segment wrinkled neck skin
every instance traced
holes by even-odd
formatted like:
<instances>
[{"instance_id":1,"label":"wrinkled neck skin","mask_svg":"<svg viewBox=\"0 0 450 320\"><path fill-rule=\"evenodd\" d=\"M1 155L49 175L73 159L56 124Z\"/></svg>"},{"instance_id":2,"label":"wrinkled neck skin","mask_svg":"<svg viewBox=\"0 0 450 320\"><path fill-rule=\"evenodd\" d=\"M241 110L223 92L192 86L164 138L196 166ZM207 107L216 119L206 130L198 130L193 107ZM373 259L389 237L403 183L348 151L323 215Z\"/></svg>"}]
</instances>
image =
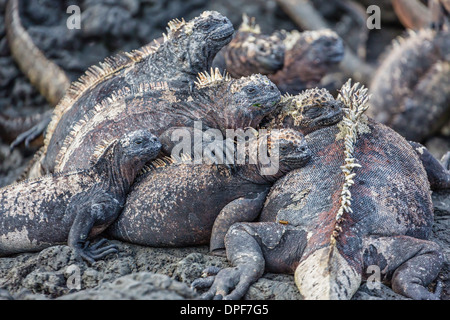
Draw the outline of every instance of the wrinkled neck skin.
<instances>
[{"instance_id":1,"label":"wrinkled neck skin","mask_svg":"<svg viewBox=\"0 0 450 320\"><path fill-rule=\"evenodd\" d=\"M127 161L120 153L113 149L119 148L119 146L114 145L100 158L94 166L94 171L96 174L101 188L105 191L109 193L122 204L125 202L126 196L138 172L142 168L143 164L138 161Z\"/></svg>"}]
</instances>

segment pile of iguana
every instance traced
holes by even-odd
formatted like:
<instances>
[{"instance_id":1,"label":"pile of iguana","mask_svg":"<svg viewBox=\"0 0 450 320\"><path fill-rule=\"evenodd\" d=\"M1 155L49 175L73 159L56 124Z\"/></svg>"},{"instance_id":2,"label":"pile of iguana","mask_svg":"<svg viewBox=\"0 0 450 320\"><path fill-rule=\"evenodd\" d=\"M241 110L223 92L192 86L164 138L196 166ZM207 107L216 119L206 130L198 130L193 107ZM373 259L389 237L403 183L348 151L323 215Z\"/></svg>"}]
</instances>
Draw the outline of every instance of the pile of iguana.
<instances>
[{"instance_id":1,"label":"pile of iguana","mask_svg":"<svg viewBox=\"0 0 450 320\"><path fill-rule=\"evenodd\" d=\"M233 129L251 127L257 127L264 117L273 111L280 99L280 93L274 84L268 80L266 76L258 75L236 79L220 74L217 69L209 73L205 72L201 74L193 88L184 90L170 87L167 83L147 83L135 88L128 86L123 87L110 97L102 100L93 106L91 112L86 114L81 113L82 117L77 120L78 116L74 119L65 135L55 131L46 153L41 155L42 161L36 164L43 164L46 172L62 171L86 167L90 155L94 153L97 146L103 140L118 136L136 128L145 128L160 136L173 127L193 127L195 122L199 121L204 130L210 128L219 129L224 135L227 129ZM40 175L41 171L31 170L30 175ZM170 153L170 149L165 148L165 153Z\"/></svg>"},{"instance_id":2,"label":"pile of iguana","mask_svg":"<svg viewBox=\"0 0 450 320\"><path fill-rule=\"evenodd\" d=\"M91 165L88 169L53 174L39 178L18 183L0 189L0 256L9 255L22 252L37 251L50 246L62 243L66 243L85 259L91 262L117 251L114 245L102 246L106 241L101 241L89 247L89 240L103 232L119 215L125 203L126 197L137 175L147 162L156 158L160 150L161 144L155 135L145 130L139 130L130 133L120 138L104 143L104 148L91 158Z\"/></svg>"},{"instance_id":3,"label":"pile of iguana","mask_svg":"<svg viewBox=\"0 0 450 320\"><path fill-rule=\"evenodd\" d=\"M228 229L234 222L253 221L259 214L272 184L289 171L304 166L311 154L304 141L303 135L292 129L282 129L267 133L259 133L252 128L247 134L250 141L246 148L244 140L238 140L237 145L229 136L224 144L220 144L220 150L213 148L209 152L216 150L214 159L216 163L206 162L197 163L189 157L183 160L158 160L137 180L129 194L123 213L107 231L110 236L117 239L148 246L183 246L209 244L212 252L223 249L223 239ZM231 143L229 158L225 159L217 158L226 143ZM240 161L238 152L246 152L246 157ZM268 155L257 153L263 148L268 151ZM265 163L265 156L270 157L270 163Z\"/></svg>"},{"instance_id":4,"label":"pile of iguana","mask_svg":"<svg viewBox=\"0 0 450 320\"><path fill-rule=\"evenodd\" d=\"M265 271L274 272L295 273L295 280L301 294L308 299L350 299L358 288L362 280L372 273L368 267L379 269L380 281L390 281L394 291L415 299L439 299L439 289L436 293L428 292L427 287L436 277L441 268L443 261L441 250L437 244L427 240L431 232L433 216L430 188L425 170L416 152L406 140L391 129L368 118L363 114L368 102L367 89L351 86L349 82L341 90L339 98L345 105L343 120L337 124L320 128L307 134L305 138L313 156L307 166L290 172L274 184L267 198L258 222L234 224L229 230L225 239L226 253L233 267L220 270L207 270L209 277L196 280L192 286L199 288L210 288L202 297L232 299L241 298L247 290Z\"/></svg>"}]
</instances>

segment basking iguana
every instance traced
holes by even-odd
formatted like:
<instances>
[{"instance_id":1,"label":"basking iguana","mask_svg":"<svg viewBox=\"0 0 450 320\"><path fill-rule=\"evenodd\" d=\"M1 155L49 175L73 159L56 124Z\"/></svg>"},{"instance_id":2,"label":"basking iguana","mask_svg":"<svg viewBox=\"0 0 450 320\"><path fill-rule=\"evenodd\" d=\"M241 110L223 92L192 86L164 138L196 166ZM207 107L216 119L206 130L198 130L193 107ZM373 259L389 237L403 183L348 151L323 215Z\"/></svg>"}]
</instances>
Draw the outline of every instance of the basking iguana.
<instances>
[{"instance_id":1,"label":"basking iguana","mask_svg":"<svg viewBox=\"0 0 450 320\"><path fill-rule=\"evenodd\" d=\"M205 287L210 289L202 297L213 298L238 299L245 294L249 286L265 272L295 273L295 281L303 297L307 299L349 299L357 291L362 281L378 269L381 281L390 281L394 291L414 299L435 299L439 297L439 290L434 293L428 291L427 287L437 276L443 263L443 256L439 246L428 240L433 222L433 208L427 175L416 153L407 141L393 130L364 116L368 101L367 90L353 86L348 82L341 90L339 98L346 106L344 119L339 124L324 127L309 133L305 138L313 156L307 166L290 172L275 183L267 197L263 210L257 222L235 224L229 230L225 239L226 254L234 267L216 271L207 278L197 280L192 284L198 288Z\"/></svg>"},{"instance_id":2,"label":"basking iguana","mask_svg":"<svg viewBox=\"0 0 450 320\"><path fill-rule=\"evenodd\" d=\"M344 46L343 41L334 31L328 29L318 30L300 32L296 30L287 32L283 41L286 49L283 68L273 74L268 76L278 87L282 93L287 93L296 94L308 88L314 88L320 85L321 79L342 61L344 54Z\"/></svg>"},{"instance_id":3,"label":"basking iguana","mask_svg":"<svg viewBox=\"0 0 450 320\"><path fill-rule=\"evenodd\" d=\"M292 129L275 130L267 134L252 134L257 131L253 129L246 135L250 138L249 147L244 151L244 140L239 140L235 146L230 136L226 141L231 142L231 147L226 160L217 158L223 151L223 144L220 144L220 149L212 148L204 154L216 151L212 157L216 164L210 162L197 164L191 159L183 161L167 161L157 160L145 175L140 176L132 187L123 212L118 220L110 226L107 232L113 238L148 246L184 246L210 243L211 251L223 249L223 237L231 224L241 221L252 221L258 216L271 185L288 171L304 166L310 155L309 150L304 142L303 135ZM244 160L238 153L246 151L248 156ZM270 159L266 158L259 150L266 150ZM264 149L252 149L255 145Z\"/></svg>"},{"instance_id":4,"label":"basking iguana","mask_svg":"<svg viewBox=\"0 0 450 320\"><path fill-rule=\"evenodd\" d=\"M266 74L278 87L282 93L289 93L296 94L305 89L318 87L322 79L334 67L338 65L343 58L344 54L343 40L333 31L328 29L322 30L300 32L296 30L288 32L284 30L275 32L270 36L262 33L259 26L251 19L244 15L243 22L232 41L219 52L214 61L214 65L221 69L225 69L234 77L249 75L255 73Z\"/></svg>"},{"instance_id":5,"label":"basking iguana","mask_svg":"<svg viewBox=\"0 0 450 320\"><path fill-rule=\"evenodd\" d=\"M369 87L373 95L372 106L368 114L376 120L389 126L409 140L422 142L437 132L450 121L450 33L448 22L445 26L433 28L429 27L414 31L409 30L406 37L394 40L391 48L383 56L381 63L373 77Z\"/></svg>"},{"instance_id":6,"label":"basking iguana","mask_svg":"<svg viewBox=\"0 0 450 320\"><path fill-rule=\"evenodd\" d=\"M132 87L137 88L143 83L165 81L173 88L179 88L192 87L198 73L209 69L216 54L220 49L231 41L234 29L230 21L218 12L212 11L205 11L199 16L189 21L174 19L168 23L167 34L163 34L163 41L151 43L129 53L121 53L107 58L102 62L89 68L77 81L73 82L55 108L52 118L45 133L44 146L40 153L47 155L48 166L52 165L54 158L60 149L61 137L65 137L73 128L72 123L77 122L93 109L96 104L109 97L125 87ZM33 128L28 132L34 137L40 134L39 128L45 129L42 125L38 124L39 129ZM29 140L26 134L21 136L21 140ZM43 74L37 78L43 78ZM57 138L51 138L55 134ZM13 31L14 23L11 27ZM22 55L20 59L25 59ZM29 59L33 59L32 55Z\"/></svg>"},{"instance_id":7,"label":"basking iguana","mask_svg":"<svg viewBox=\"0 0 450 320\"><path fill-rule=\"evenodd\" d=\"M271 35L267 35L262 33L259 25L256 24L254 18L250 18L244 13L242 23L236 32L232 41L218 52L213 62L213 66L226 71L232 76L236 78L243 76L248 76L257 73L266 75L274 73L283 68L284 63L285 47L283 40L284 36L279 32L275 32Z\"/></svg>"},{"instance_id":8,"label":"basking iguana","mask_svg":"<svg viewBox=\"0 0 450 320\"><path fill-rule=\"evenodd\" d=\"M88 164L89 157L94 151L96 146L101 140L119 136L136 128L146 128L158 136L162 135L173 127L194 127L195 122L199 121L204 130L211 128L218 129L225 135L227 129L233 129L251 127L256 128L264 117L274 110L280 99L280 93L276 87L266 76L258 75L236 79L220 74L217 69L209 73L202 73L192 90L185 90L173 89L166 83L146 84L134 89L130 87L124 87L118 93L94 106L93 111L72 124L72 130L65 136L58 137L61 141L61 147L52 166L48 166L49 162L48 153L43 160L44 168L50 172L68 170L75 168L85 168ZM166 153L170 153L170 149L163 148ZM59 136L55 133L55 139Z\"/></svg>"},{"instance_id":9,"label":"basking iguana","mask_svg":"<svg viewBox=\"0 0 450 320\"><path fill-rule=\"evenodd\" d=\"M127 194L137 175L147 162L156 158L162 145L156 137L147 130L139 130L130 133L118 139L99 145L96 153L92 159L92 165L89 169L54 174L14 184L0 189L0 256L32 251L37 251L50 246L62 243L66 243L73 248L85 259L91 262L108 254L116 251L115 246L99 247L104 241L89 247L89 239L99 234L109 226L117 217L121 211L125 202Z\"/></svg>"}]
</instances>

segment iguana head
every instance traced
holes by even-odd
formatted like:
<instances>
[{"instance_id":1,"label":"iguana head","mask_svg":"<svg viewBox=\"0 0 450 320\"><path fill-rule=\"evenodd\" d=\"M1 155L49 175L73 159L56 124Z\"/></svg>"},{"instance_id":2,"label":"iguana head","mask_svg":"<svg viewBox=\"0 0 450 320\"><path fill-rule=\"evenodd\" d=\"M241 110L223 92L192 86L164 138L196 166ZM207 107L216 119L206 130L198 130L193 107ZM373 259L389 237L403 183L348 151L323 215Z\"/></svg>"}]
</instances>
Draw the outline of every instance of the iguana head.
<instances>
[{"instance_id":1,"label":"iguana head","mask_svg":"<svg viewBox=\"0 0 450 320\"><path fill-rule=\"evenodd\" d=\"M175 19L169 23L168 33L164 37L166 42L170 42L171 46L170 50L178 56L179 64L179 68L186 72L193 74L209 69L215 56L219 50L230 42L234 33L234 29L232 24L229 19L217 12L213 11L205 11L199 16L187 22Z\"/></svg>"},{"instance_id":2,"label":"iguana head","mask_svg":"<svg viewBox=\"0 0 450 320\"><path fill-rule=\"evenodd\" d=\"M268 131L262 130L251 129L244 134L244 136L240 136L236 148L243 148L243 145L247 145L246 154L248 157L248 162L241 172L246 172L246 177L250 178L255 182L273 182L279 179L290 171L303 167L308 163L311 158L311 152L307 145L306 141L301 133L295 130L287 128L281 128ZM247 144L242 144L245 140ZM257 166L247 165L253 164Z\"/></svg>"},{"instance_id":3,"label":"iguana head","mask_svg":"<svg viewBox=\"0 0 450 320\"><path fill-rule=\"evenodd\" d=\"M157 137L149 131L145 130L137 130L119 139L118 144L120 146L124 158L139 158L146 162L150 160L155 158L158 154L161 148L161 144Z\"/></svg>"},{"instance_id":4,"label":"iguana head","mask_svg":"<svg viewBox=\"0 0 450 320\"><path fill-rule=\"evenodd\" d=\"M265 76L257 74L237 79L233 79L228 75L221 75L218 69L210 73L202 73L199 77L196 83L201 95L207 96L205 103L211 104L215 104L217 108L212 116L214 117L219 129L223 131L226 129L245 128L250 127L254 128L258 126L264 117L274 111L278 102L280 101L281 95L277 87Z\"/></svg>"},{"instance_id":5,"label":"iguana head","mask_svg":"<svg viewBox=\"0 0 450 320\"><path fill-rule=\"evenodd\" d=\"M157 157L162 146L161 143L157 137L149 131L145 130L136 130L120 138L109 142L107 141L98 146L91 160L100 172L109 172L110 169L119 171L123 176L124 179L134 179L135 175L140 171L147 162Z\"/></svg>"},{"instance_id":6,"label":"iguana head","mask_svg":"<svg viewBox=\"0 0 450 320\"><path fill-rule=\"evenodd\" d=\"M283 69L278 72L271 78L277 83L291 82L289 88L284 91L295 94L304 89L316 87L320 82L324 75L329 72L331 68L337 65L343 59L344 53L344 48L343 41L333 30L322 30L306 31L301 33L295 30L287 34L284 40L284 44L286 49Z\"/></svg>"},{"instance_id":7,"label":"iguana head","mask_svg":"<svg viewBox=\"0 0 450 320\"><path fill-rule=\"evenodd\" d=\"M271 35L266 35L261 33L259 26L255 24L253 19L250 19L244 14L243 22L231 43L226 48L224 55L228 67L227 71L234 77L246 76L257 73L266 74L270 74L274 73L282 68L284 64L284 58L285 46L278 32Z\"/></svg>"},{"instance_id":8,"label":"iguana head","mask_svg":"<svg viewBox=\"0 0 450 320\"><path fill-rule=\"evenodd\" d=\"M284 174L290 171L304 166L311 158L311 152L304 138L303 134L293 129L280 129L278 130L272 130L269 136L269 153L271 157L277 157L279 162L279 169L281 174Z\"/></svg>"},{"instance_id":9,"label":"iguana head","mask_svg":"<svg viewBox=\"0 0 450 320\"><path fill-rule=\"evenodd\" d=\"M342 119L343 113L343 103L335 98L325 89L319 89L315 88L306 90L295 96L285 95L277 106L277 110L272 114L268 116L265 122L265 126L272 128L288 127L293 128L305 134L307 134L320 128L338 123Z\"/></svg>"}]
</instances>

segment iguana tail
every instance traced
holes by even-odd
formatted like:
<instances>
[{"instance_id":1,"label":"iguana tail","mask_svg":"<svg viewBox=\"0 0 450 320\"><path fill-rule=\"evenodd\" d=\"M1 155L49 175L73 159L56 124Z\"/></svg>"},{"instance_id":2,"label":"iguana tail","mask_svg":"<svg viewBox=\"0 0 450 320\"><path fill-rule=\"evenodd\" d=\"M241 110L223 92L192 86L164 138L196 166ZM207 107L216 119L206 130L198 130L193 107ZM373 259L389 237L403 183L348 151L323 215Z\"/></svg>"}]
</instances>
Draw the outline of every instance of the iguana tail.
<instances>
[{"instance_id":1,"label":"iguana tail","mask_svg":"<svg viewBox=\"0 0 450 320\"><path fill-rule=\"evenodd\" d=\"M42 52L36 46L20 22L19 11L19 5L18 0L9 0L7 5L5 21L7 37L12 55L22 72L28 77L30 81L40 92L52 106L56 105L64 95L66 90L70 86L70 81L64 71L54 63L46 58Z\"/></svg>"}]
</instances>

